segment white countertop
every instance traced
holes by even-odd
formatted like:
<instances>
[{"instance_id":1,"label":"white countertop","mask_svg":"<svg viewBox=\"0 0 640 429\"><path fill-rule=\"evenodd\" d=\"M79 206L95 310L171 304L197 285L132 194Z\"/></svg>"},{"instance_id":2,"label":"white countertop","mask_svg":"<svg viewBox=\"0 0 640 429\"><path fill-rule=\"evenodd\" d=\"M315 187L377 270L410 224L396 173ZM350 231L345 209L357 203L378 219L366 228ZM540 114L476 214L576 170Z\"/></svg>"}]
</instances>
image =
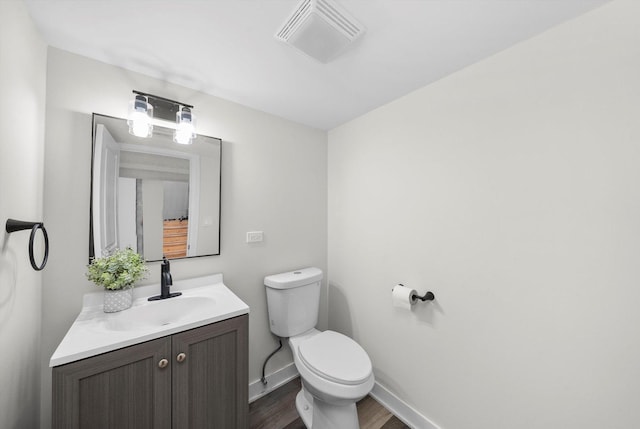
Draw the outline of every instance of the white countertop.
<instances>
[{"instance_id":1,"label":"white countertop","mask_svg":"<svg viewBox=\"0 0 640 429\"><path fill-rule=\"evenodd\" d=\"M103 292L92 293L84 296L82 310L50 359L49 367L57 366L194 328L249 313L249 307L224 285L222 274L175 281L170 292L182 292L181 296L151 302L146 299L160 293L160 285L151 285L134 288L134 302L132 308L116 313L104 313L102 305L103 301Z\"/></svg>"}]
</instances>

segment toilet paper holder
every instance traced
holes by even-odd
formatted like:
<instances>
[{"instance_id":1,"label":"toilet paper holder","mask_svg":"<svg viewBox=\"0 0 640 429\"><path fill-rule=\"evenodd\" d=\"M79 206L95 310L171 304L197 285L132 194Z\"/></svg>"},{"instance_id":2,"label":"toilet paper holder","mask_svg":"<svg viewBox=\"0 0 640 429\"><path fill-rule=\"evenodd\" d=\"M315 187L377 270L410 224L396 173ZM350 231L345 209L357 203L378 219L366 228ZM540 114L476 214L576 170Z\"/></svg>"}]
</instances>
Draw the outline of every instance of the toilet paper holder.
<instances>
[{"instance_id":1,"label":"toilet paper holder","mask_svg":"<svg viewBox=\"0 0 640 429\"><path fill-rule=\"evenodd\" d=\"M422 301L431 301L435 299L435 295L431 292L430 291L426 292L424 296L413 295L413 297Z\"/></svg>"},{"instance_id":2,"label":"toilet paper holder","mask_svg":"<svg viewBox=\"0 0 640 429\"><path fill-rule=\"evenodd\" d=\"M430 291L429 291L424 294L424 296L420 296L416 294L412 294L411 297L412 300L416 300L418 299L424 302L425 301L431 301L435 299L435 295ZM400 286L404 286L403 284L399 283Z\"/></svg>"}]
</instances>

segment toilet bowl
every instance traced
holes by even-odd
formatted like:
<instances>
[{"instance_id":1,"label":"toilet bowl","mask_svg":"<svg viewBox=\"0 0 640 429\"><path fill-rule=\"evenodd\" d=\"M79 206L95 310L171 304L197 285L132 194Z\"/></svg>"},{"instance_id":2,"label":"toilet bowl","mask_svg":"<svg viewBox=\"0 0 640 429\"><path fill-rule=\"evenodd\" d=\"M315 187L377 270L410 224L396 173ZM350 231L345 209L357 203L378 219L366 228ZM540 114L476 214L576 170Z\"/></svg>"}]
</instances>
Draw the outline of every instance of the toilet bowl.
<instances>
[{"instance_id":1,"label":"toilet bowl","mask_svg":"<svg viewBox=\"0 0 640 429\"><path fill-rule=\"evenodd\" d=\"M350 429L359 428L355 404L370 392L374 384L374 378L370 359L361 346L348 337L333 331L320 331L314 329L298 336L289 338L289 342L294 358L294 363L301 377L303 389L296 399L296 407L303 421L308 428L318 429L331 428Z\"/></svg>"},{"instance_id":2,"label":"toilet bowl","mask_svg":"<svg viewBox=\"0 0 640 429\"><path fill-rule=\"evenodd\" d=\"M270 324L272 332L280 337L287 337L294 359L294 363L301 377L302 387L296 398L296 408L307 428L312 429L359 429L357 414L356 402L366 396L372 389L375 382L370 359L365 350L351 338L334 331L320 331L316 329L320 284L322 273L318 268L309 268L301 270L265 277Z\"/></svg>"}]
</instances>

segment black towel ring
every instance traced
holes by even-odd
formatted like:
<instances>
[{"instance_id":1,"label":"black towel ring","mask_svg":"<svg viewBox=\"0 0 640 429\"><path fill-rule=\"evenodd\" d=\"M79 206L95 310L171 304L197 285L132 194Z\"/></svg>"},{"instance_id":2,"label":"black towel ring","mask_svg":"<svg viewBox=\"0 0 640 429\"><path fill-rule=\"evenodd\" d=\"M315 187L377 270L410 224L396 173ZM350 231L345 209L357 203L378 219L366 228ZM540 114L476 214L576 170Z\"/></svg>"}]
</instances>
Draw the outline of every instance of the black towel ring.
<instances>
[{"instance_id":1,"label":"black towel ring","mask_svg":"<svg viewBox=\"0 0 640 429\"><path fill-rule=\"evenodd\" d=\"M31 229L31 232L29 242L29 257L32 268L37 271L41 271L47 263L49 251L49 244L48 235L43 223L41 222L28 222L11 219L8 219L6 223L5 229L7 233L10 233L27 229ZM33 247L34 243L35 235L38 229L42 230L43 237L44 239L45 251L42 263L38 266L35 260Z\"/></svg>"}]
</instances>

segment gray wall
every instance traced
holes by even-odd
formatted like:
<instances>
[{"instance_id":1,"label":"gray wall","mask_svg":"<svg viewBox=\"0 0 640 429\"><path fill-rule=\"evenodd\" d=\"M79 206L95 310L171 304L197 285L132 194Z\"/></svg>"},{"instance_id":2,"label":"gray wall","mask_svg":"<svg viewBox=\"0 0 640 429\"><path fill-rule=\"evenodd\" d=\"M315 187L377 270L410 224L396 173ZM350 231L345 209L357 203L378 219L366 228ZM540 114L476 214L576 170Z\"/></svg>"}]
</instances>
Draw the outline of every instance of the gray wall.
<instances>
[{"instance_id":1,"label":"gray wall","mask_svg":"<svg viewBox=\"0 0 640 429\"><path fill-rule=\"evenodd\" d=\"M615 1L367 114L329 132L329 319L333 328L353 334L371 356L378 381L434 422L448 429L531 428L638 428L640 388L640 310L640 69L640 1ZM398 281L421 291L434 290L437 302L417 305L412 312L392 308L391 289Z\"/></svg>"},{"instance_id":2,"label":"gray wall","mask_svg":"<svg viewBox=\"0 0 640 429\"><path fill-rule=\"evenodd\" d=\"M194 105L198 115L198 129L203 134L223 139L222 171L221 256L172 261L173 280L195 276L222 272L227 285L250 306L250 381L259 380L263 360L276 346L268 328L263 276L313 264L326 270L326 246L327 150L325 133L226 101L49 47L47 75L45 186L44 209L51 241L55 243L43 281L43 336L42 357L43 379L42 387L43 421L50 415L50 374L48 360L81 308L81 296L97 289L84 278L88 254L89 206L91 142L91 112L125 118L132 89L148 92ZM251 245L245 244L245 232L263 229L265 238L263 243ZM278 355L270 365L271 372L291 362L291 356L285 352ZM152 264L150 281L159 282L159 264ZM326 326L326 304L323 300L321 325Z\"/></svg>"},{"instance_id":3,"label":"gray wall","mask_svg":"<svg viewBox=\"0 0 640 429\"><path fill-rule=\"evenodd\" d=\"M4 352L0 369L0 428L36 428L39 421L40 377L41 300L42 275L31 268L28 254L29 230L6 234L5 223L8 218L33 221L42 220L43 214L42 205L44 142L44 119L46 68L46 47L32 23L22 1L0 1L0 343Z\"/></svg>"}]
</instances>

